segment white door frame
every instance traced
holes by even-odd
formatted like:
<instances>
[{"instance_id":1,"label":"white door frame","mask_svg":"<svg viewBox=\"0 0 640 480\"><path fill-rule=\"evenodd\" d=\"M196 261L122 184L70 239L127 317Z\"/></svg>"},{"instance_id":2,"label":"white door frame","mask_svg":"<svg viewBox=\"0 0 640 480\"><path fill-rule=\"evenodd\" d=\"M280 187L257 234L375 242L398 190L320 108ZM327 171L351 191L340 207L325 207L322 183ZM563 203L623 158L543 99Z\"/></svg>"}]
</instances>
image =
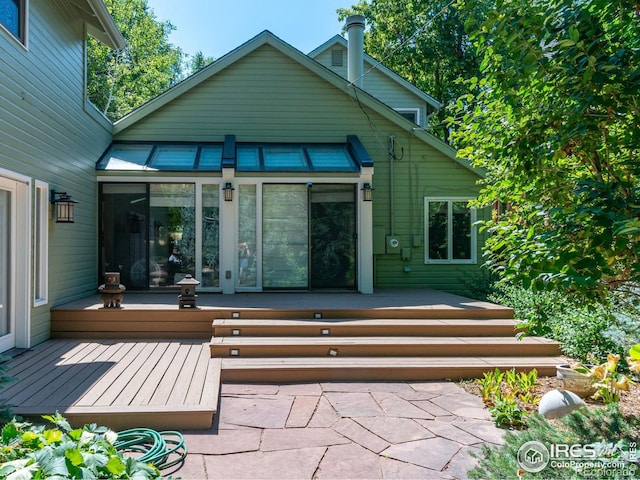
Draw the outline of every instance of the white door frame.
<instances>
[{"instance_id":1,"label":"white door frame","mask_svg":"<svg viewBox=\"0 0 640 480\"><path fill-rule=\"evenodd\" d=\"M2 169L0 169L0 188L11 192L10 219L11 230L10 241L11 257L9 267L11 288L8 308L12 334L0 338L0 352L8 350L15 347L26 348L30 347L30 324L31 314L29 298L30 298L31 259L31 178Z\"/></svg>"}]
</instances>

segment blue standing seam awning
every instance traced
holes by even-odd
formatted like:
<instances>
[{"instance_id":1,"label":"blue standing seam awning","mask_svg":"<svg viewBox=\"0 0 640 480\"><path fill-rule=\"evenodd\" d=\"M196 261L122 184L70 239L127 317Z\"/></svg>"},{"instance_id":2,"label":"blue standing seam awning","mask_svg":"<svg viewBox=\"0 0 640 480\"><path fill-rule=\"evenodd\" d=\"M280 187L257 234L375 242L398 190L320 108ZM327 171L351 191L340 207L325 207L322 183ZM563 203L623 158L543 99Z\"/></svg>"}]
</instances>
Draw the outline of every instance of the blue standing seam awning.
<instances>
[{"instance_id":1,"label":"blue standing seam awning","mask_svg":"<svg viewBox=\"0 0 640 480\"><path fill-rule=\"evenodd\" d=\"M221 172L223 168L232 168L240 172L359 172L362 167L373 166L373 161L356 135L348 135L346 143L237 143L234 135L226 135L224 142L200 143L178 142L113 142L96 164L96 171L130 171Z\"/></svg>"}]
</instances>

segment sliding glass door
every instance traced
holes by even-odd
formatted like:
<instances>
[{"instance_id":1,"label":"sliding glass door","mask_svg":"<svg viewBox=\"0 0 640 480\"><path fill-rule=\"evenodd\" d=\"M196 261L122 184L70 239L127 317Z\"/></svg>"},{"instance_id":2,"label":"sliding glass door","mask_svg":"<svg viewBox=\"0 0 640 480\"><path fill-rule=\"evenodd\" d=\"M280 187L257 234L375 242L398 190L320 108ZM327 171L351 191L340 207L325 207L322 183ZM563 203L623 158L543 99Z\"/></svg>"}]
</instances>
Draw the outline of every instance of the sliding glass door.
<instances>
[{"instance_id":1,"label":"sliding glass door","mask_svg":"<svg viewBox=\"0 0 640 480\"><path fill-rule=\"evenodd\" d=\"M263 247L263 285L265 289L356 288L356 226L355 185L321 184L312 186L293 184L264 184L263 189L262 243Z\"/></svg>"}]
</instances>

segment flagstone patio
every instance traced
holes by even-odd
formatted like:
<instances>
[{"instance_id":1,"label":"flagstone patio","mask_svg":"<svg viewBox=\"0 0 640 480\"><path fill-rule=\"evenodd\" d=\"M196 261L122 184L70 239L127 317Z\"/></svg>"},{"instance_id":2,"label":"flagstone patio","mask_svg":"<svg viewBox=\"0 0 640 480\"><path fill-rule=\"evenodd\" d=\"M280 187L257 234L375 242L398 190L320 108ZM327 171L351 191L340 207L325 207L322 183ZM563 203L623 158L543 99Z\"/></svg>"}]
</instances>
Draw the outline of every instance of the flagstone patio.
<instances>
[{"instance_id":1,"label":"flagstone patio","mask_svg":"<svg viewBox=\"0 0 640 480\"><path fill-rule=\"evenodd\" d=\"M185 462L179 469L167 473L186 479L421 479L464 479L477 460L470 456L484 444L501 444L504 431L495 427L481 401L452 382L384 382L380 383L318 383L275 385L269 384L222 384L219 414L212 430L184 432L189 454Z\"/></svg>"}]
</instances>

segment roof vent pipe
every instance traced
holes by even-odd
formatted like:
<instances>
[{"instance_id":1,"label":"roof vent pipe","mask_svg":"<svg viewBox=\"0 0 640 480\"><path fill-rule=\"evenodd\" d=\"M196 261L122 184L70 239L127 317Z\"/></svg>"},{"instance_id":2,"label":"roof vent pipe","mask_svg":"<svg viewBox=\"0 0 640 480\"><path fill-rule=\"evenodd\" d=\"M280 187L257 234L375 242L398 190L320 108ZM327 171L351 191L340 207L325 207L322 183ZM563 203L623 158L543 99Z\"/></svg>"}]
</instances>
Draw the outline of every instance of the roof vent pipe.
<instances>
[{"instance_id":1,"label":"roof vent pipe","mask_svg":"<svg viewBox=\"0 0 640 480\"><path fill-rule=\"evenodd\" d=\"M348 36L348 73L347 77L350 83L355 84L358 88L363 88L364 58L364 39L365 17L362 15L351 15L346 18L346 29Z\"/></svg>"}]
</instances>

